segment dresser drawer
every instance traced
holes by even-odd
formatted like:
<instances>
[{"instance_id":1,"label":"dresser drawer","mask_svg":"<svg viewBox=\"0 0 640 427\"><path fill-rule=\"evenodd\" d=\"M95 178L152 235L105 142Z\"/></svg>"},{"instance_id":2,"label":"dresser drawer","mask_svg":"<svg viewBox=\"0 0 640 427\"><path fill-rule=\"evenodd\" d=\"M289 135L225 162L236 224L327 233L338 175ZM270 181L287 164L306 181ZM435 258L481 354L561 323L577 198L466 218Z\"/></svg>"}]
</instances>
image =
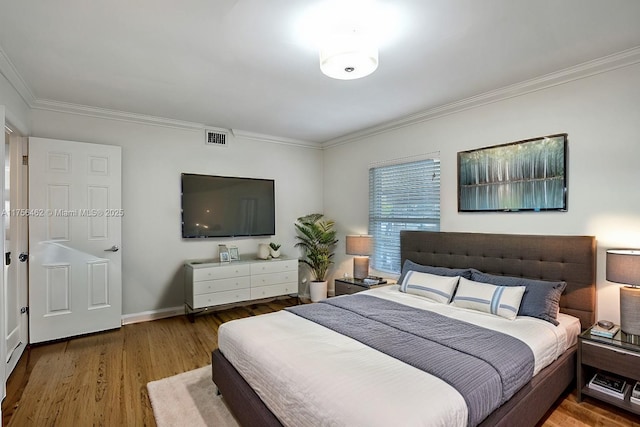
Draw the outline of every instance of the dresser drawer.
<instances>
[{"instance_id":1,"label":"dresser drawer","mask_svg":"<svg viewBox=\"0 0 640 427\"><path fill-rule=\"evenodd\" d=\"M262 286L254 288L251 288L251 299L267 298L280 295L295 294L298 292L298 287L297 282L291 282L289 283L284 283L266 286Z\"/></svg>"},{"instance_id":2,"label":"dresser drawer","mask_svg":"<svg viewBox=\"0 0 640 427\"><path fill-rule=\"evenodd\" d=\"M293 260L279 261L267 261L251 264L251 274L254 275L289 271L297 273L298 269L298 259L291 259Z\"/></svg>"},{"instance_id":3,"label":"dresser drawer","mask_svg":"<svg viewBox=\"0 0 640 427\"><path fill-rule=\"evenodd\" d=\"M581 343L581 356L582 364L593 366L606 371L638 380L640 380L640 353L618 348L583 340Z\"/></svg>"},{"instance_id":4,"label":"dresser drawer","mask_svg":"<svg viewBox=\"0 0 640 427\"><path fill-rule=\"evenodd\" d=\"M280 272L278 273L263 274L255 275L251 276L251 287L259 287L277 284L292 282L297 282L297 273L291 272Z\"/></svg>"},{"instance_id":5,"label":"dresser drawer","mask_svg":"<svg viewBox=\"0 0 640 427\"><path fill-rule=\"evenodd\" d=\"M194 303L194 308L201 308L211 306L231 303L236 302L245 301L250 299L250 289L246 288L245 289L241 289L226 291L197 295L195 295L193 299Z\"/></svg>"},{"instance_id":6,"label":"dresser drawer","mask_svg":"<svg viewBox=\"0 0 640 427\"><path fill-rule=\"evenodd\" d=\"M249 276L251 273L251 266L247 264L235 264L237 265L221 266L212 267L193 269L193 282L199 281L228 278L242 276Z\"/></svg>"},{"instance_id":7,"label":"dresser drawer","mask_svg":"<svg viewBox=\"0 0 640 427\"><path fill-rule=\"evenodd\" d=\"M356 293L362 291L367 290L367 288L360 286L352 284L339 281L335 281L335 294L336 296Z\"/></svg>"},{"instance_id":8,"label":"dresser drawer","mask_svg":"<svg viewBox=\"0 0 640 427\"><path fill-rule=\"evenodd\" d=\"M242 276L240 277L235 277L223 279L209 280L194 282L193 285L193 294L196 295L237 289L250 288L250 276Z\"/></svg>"}]
</instances>

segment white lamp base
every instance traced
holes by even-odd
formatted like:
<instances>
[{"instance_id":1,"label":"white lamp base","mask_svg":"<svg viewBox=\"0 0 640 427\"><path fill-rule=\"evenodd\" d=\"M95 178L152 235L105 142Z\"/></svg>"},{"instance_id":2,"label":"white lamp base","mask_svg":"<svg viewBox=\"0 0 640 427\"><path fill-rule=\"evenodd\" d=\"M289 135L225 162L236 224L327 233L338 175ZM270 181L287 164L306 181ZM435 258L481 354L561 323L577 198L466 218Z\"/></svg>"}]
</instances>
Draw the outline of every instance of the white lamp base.
<instances>
[{"instance_id":1,"label":"white lamp base","mask_svg":"<svg viewBox=\"0 0 640 427\"><path fill-rule=\"evenodd\" d=\"M355 279L362 279L366 278L369 274L369 257L365 256L357 256L353 258L354 265L354 269L353 274Z\"/></svg>"},{"instance_id":2,"label":"white lamp base","mask_svg":"<svg viewBox=\"0 0 640 427\"><path fill-rule=\"evenodd\" d=\"M635 335L640 335L640 288L626 286L620 288L620 322L622 331L628 334Z\"/></svg>"}]
</instances>

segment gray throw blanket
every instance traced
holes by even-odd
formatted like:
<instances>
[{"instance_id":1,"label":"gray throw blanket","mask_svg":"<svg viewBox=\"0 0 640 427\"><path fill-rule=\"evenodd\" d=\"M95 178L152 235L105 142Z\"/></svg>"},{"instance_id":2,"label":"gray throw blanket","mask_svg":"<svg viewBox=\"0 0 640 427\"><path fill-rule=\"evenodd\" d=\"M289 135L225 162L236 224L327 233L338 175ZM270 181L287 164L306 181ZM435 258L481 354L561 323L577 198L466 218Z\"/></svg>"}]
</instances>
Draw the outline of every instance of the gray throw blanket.
<instances>
[{"instance_id":1,"label":"gray throw blanket","mask_svg":"<svg viewBox=\"0 0 640 427\"><path fill-rule=\"evenodd\" d=\"M468 425L475 426L507 400L533 377L534 357L530 348L523 342L508 335L434 313L372 296L359 294L325 300L320 303L286 308L291 312L361 342L366 345L437 377L454 387L463 397L467 404L469 414Z\"/></svg>"}]
</instances>

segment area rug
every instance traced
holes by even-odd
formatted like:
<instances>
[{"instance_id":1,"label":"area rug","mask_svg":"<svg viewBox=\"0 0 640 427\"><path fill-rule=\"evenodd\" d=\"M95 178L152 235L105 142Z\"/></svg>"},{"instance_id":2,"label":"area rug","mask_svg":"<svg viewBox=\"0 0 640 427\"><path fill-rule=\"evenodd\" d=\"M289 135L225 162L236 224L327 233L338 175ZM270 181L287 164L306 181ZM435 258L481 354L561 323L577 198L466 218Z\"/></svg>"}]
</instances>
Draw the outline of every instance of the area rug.
<instances>
[{"instance_id":1,"label":"area rug","mask_svg":"<svg viewBox=\"0 0 640 427\"><path fill-rule=\"evenodd\" d=\"M192 427L206 426L211 427L238 427L239 425L227 408L221 396L216 395L217 389L211 378L211 365L210 365L167 378L147 383L147 387L155 419L158 427L168 427L188 425Z\"/></svg>"}]
</instances>

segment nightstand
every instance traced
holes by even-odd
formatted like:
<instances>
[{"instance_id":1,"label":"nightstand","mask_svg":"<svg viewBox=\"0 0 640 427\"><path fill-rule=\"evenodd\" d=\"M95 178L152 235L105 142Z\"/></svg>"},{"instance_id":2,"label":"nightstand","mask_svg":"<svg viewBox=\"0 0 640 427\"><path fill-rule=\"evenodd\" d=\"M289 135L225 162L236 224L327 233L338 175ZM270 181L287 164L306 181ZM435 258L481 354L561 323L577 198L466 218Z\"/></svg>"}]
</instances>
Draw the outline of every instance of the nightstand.
<instances>
[{"instance_id":1,"label":"nightstand","mask_svg":"<svg viewBox=\"0 0 640 427\"><path fill-rule=\"evenodd\" d=\"M385 280L381 283L372 285L364 283L363 279L349 278L344 278L340 279L335 279L335 296L351 294L386 285L390 284Z\"/></svg>"},{"instance_id":2,"label":"nightstand","mask_svg":"<svg viewBox=\"0 0 640 427\"><path fill-rule=\"evenodd\" d=\"M578 337L577 384L577 401L581 402L583 394L592 397L640 415L640 405L629 402L629 396L636 381L640 381L640 336L629 335L620 331L612 338L607 338L591 335L591 329L588 329ZM619 399L589 388L588 383L595 374L600 371L622 377L628 382L625 399Z\"/></svg>"}]
</instances>

